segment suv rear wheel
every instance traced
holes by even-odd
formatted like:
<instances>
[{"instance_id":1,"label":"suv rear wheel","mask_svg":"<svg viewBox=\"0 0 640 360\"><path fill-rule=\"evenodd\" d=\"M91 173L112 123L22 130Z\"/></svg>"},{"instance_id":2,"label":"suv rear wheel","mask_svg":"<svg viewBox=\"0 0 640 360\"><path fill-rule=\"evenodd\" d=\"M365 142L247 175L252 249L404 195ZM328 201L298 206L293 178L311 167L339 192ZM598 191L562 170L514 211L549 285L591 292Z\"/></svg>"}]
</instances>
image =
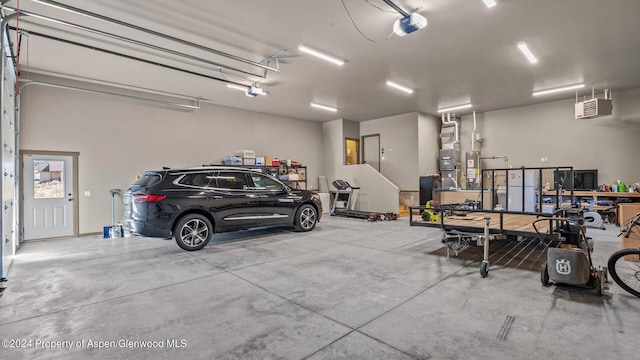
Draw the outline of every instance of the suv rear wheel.
<instances>
[{"instance_id":1,"label":"suv rear wheel","mask_svg":"<svg viewBox=\"0 0 640 360\"><path fill-rule=\"evenodd\" d=\"M312 230L315 226L317 221L317 212L315 208L311 205L307 204L303 204L296 213L295 222L294 221L296 231L300 231L304 232Z\"/></svg>"},{"instance_id":2,"label":"suv rear wheel","mask_svg":"<svg viewBox=\"0 0 640 360\"><path fill-rule=\"evenodd\" d=\"M176 242L180 248L189 251L200 250L208 244L213 234L213 227L210 221L205 216L198 214L188 214L181 219L176 225L174 235Z\"/></svg>"}]
</instances>

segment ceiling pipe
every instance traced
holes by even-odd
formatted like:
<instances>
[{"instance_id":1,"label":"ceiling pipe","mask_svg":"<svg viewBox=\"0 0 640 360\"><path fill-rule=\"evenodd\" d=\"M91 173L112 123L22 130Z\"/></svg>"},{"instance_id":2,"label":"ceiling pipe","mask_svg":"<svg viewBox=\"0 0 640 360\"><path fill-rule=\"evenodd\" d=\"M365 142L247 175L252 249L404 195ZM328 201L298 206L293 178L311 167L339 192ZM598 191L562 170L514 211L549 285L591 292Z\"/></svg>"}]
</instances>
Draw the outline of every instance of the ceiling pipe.
<instances>
[{"instance_id":1,"label":"ceiling pipe","mask_svg":"<svg viewBox=\"0 0 640 360\"><path fill-rule=\"evenodd\" d=\"M472 135L471 147L471 151L475 151L476 135L477 124L476 123L476 111L473 111L473 130L471 135Z\"/></svg>"},{"instance_id":2,"label":"ceiling pipe","mask_svg":"<svg viewBox=\"0 0 640 360\"><path fill-rule=\"evenodd\" d=\"M442 123L445 125L454 125L455 139L453 143L450 144L453 145L459 142L459 126L458 122L454 120L452 122L451 117L451 113L446 113L446 118L444 112L442 115Z\"/></svg>"},{"instance_id":3,"label":"ceiling pipe","mask_svg":"<svg viewBox=\"0 0 640 360\"><path fill-rule=\"evenodd\" d=\"M274 68L261 63L257 62L224 52L178 38L152 30L94 13L54 1L48 0L32 0L32 2L38 3L76 14L84 16L109 23L118 25L156 36L193 47L221 56L271 71L279 72L279 68Z\"/></svg>"},{"instance_id":4,"label":"ceiling pipe","mask_svg":"<svg viewBox=\"0 0 640 360\"><path fill-rule=\"evenodd\" d=\"M266 75L257 74L229 66L216 62L184 53L165 48L140 41L99 30L72 23L56 19L28 11L8 7L4 7L5 9L10 10L22 16L25 16L50 22L60 25L102 36L155 50L174 55L205 63L237 72L264 79Z\"/></svg>"},{"instance_id":5,"label":"ceiling pipe","mask_svg":"<svg viewBox=\"0 0 640 360\"><path fill-rule=\"evenodd\" d=\"M201 109L201 98L195 98L194 100L198 105L191 105L176 103L160 100L116 93L99 90L83 88L72 86L39 81L25 81L18 87L18 93L16 96L16 106L19 110L19 100L22 90L28 86L33 85L38 85L48 87L71 90L88 93L92 93L117 97L146 102L154 103L162 105L197 110Z\"/></svg>"},{"instance_id":6,"label":"ceiling pipe","mask_svg":"<svg viewBox=\"0 0 640 360\"><path fill-rule=\"evenodd\" d=\"M248 85L237 82L208 75L184 69L168 65L145 59L140 58L93 46L65 39L60 38L45 34L27 30L21 27L20 31L23 31L29 35L41 37L48 39L86 48L97 51L145 63L193 75L210 79L243 87L247 87ZM18 30L14 27L10 26L8 28L15 31Z\"/></svg>"}]
</instances>

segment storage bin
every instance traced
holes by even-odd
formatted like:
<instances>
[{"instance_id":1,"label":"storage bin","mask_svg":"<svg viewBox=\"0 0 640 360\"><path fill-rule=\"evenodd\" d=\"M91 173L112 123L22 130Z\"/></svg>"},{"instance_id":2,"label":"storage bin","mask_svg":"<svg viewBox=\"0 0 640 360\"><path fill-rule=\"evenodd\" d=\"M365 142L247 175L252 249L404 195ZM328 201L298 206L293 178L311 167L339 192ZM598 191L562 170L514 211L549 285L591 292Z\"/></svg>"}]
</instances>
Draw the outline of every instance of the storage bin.
<instances>
[{"instance_id":1,"label":"storage bin","mask_svg":"<svg viewBox=\"0 0 640 360\"><path fill-rule=\"evenodd\" d=\"M224 164L227 165L242 165L243 163L243 159L234 155L228 155L224 157Z\"/></svg>"},{"instance_id":2,"label":"storage bin","mask_svg":"<svg viewBox=\"0 0 640 360\"><path fill-rule=\"evenodd\" d=\"M237 157L244 158L254 158L256 157L255 152L254 150L236 150L235 154Z\"/></svg>"},{"instance_id":3,"label":"storage bin","mask_svg":"<svg viewBox=\"0 0 640 360\"><path fill-rule=\"evenodd\" d=\"M256 165L256 158L248 158L246 157L242 159L242 164L245 165Z\"/></svg>"}]
</instances>

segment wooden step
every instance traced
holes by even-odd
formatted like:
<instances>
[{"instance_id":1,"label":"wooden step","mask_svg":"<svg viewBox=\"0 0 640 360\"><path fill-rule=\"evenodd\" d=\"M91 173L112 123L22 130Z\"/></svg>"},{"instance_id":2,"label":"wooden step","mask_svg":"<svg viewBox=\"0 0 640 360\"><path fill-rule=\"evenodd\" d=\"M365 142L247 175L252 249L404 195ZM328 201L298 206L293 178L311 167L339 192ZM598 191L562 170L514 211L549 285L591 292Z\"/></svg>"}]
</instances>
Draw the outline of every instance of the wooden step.
<instances>
[{"instance_id":1,"label":"wooden step","mask_svg":"<svg viewBox=\"0 0 640 360\"><path fill-rule=\"evenodd\" d=\"M399 205L398 217L402 217L409 216L410 212L410 211L406 205L401 205L403 204Z\"/></svg>"}]
</instances>

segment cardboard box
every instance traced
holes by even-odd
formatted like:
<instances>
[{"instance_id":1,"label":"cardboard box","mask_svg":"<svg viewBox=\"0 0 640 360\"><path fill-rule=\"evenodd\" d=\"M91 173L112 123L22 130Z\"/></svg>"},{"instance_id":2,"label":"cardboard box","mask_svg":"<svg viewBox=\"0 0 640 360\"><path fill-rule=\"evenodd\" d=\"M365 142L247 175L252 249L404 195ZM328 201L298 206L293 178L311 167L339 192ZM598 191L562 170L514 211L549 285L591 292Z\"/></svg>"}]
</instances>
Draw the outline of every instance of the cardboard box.
<instances>
[{"instance_id":1,"label":"cardboard box","mask_svg":"<svg viewBox=\"0 0 640 360\"><path fill-rule=\"evenodd\" d=\"M264 159L264 165L267 166L272 166L272 162L273 158L269 156L265 156Z\"/></svg>"},{"instance_id":2,"label":"cardboard box","mask_svg":"<svg viewBox=\"0 0 640 360\"><path fill-rule=\"evenodd\" d=\"M622 230L625 224L634 216L640 211L640 203L620 203L618 206L618 221Z\"/></svg>"},{"instance_id":3,"label":"cardboard box","mask_svg":"<svg viewBox=\"0 0 640 360\"><path fill-rule=\"evenodd\" d=\"M625 238L624 235L621 235L622 241L622 247L623 249L628 248L634 248L636 249L640 247L640 238L639 238L633 234L631 234L629 238ZM626 261L638 261L638 257L637 256L633 257L628 255L624 257Z\"/></svg>"}]
</instances>

